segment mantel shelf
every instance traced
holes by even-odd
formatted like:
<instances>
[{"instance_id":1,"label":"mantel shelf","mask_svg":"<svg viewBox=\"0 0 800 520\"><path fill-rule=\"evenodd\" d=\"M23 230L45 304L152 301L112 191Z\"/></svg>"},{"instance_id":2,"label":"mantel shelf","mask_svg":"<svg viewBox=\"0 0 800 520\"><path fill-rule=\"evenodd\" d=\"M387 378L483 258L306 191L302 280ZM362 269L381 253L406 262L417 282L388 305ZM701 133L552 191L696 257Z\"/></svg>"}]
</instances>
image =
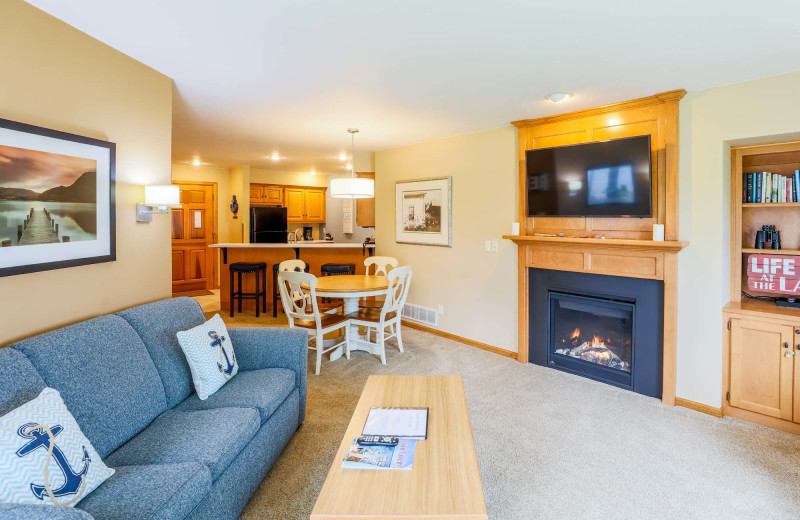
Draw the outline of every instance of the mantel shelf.
<instances>
[{"instance_id":1,"label":"mantel shelf","mask_svg":"<svg viewBox=\"0 0 800 520\"><path fill-rule=\"evenodd\" d=\"M589 247L596 246L615 248L625 248L641 250L648 250L672 253L677 253L687 246L689 242L679 241L662 241L642 240L620 239L607 239L567 237L531 236L503 235L502 238L511 240L519 245L540 244L561 244L584 245Z\"/></svg>"}]
</instances>

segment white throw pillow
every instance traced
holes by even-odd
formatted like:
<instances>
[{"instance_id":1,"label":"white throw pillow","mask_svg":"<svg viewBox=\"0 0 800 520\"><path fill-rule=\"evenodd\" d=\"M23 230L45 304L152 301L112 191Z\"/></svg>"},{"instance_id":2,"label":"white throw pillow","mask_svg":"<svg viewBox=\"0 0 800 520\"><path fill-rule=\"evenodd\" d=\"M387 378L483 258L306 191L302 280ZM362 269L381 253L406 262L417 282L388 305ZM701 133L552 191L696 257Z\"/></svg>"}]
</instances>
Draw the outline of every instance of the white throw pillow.
<instances>
[{"instance_id":1,"label":"white throw pillow","mask_svg":"<svg viewBox=\"0 0 800 520\"><path fill-rule=\"evenodd\" d=\"M187 331L182 331L177 333L178 340L189 364L196 392L200 399L204 400L213 394L238 372L238 365L232 344L224 323L220 316L217 314L205 323Z\"/></svg>"},{"instance_id":2,"label":"white throw pillow","mask_svg":"<svg viewBox=\"0 0 800 520\"><path fill-rule=\"evenodd\" d=\"M58 391L47 387L35 398L0 418L0 503L74 505L114 474L114 470L107 467L94 449L65 405ZM52 495L45 484L45 468L47 468L47 481Z\"/></svg>"}]
</instances>

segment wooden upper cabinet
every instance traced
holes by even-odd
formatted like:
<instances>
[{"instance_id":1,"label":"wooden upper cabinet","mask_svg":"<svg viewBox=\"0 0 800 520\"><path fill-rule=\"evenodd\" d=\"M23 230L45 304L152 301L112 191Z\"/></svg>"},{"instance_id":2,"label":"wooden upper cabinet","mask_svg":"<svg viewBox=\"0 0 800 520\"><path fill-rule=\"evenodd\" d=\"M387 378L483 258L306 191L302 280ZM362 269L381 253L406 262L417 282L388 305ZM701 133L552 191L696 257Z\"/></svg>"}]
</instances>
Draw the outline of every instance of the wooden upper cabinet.
<instances>
[{"instance_id":1,"label":"wooden upper cabinet","mask_svg":"<svg viewBox=\"0 0 800 520\"><path fill-rule=\"evenodd\" d=\"M743 319L731 319L730 352L730 406L785 420L793 420L793 392L796 357L794 330L792 325ZM795 417L795 422L800 422L800 417Z\"/></svg>"},{"instance_id":2,"label":"wooden upper cabinet","mask_svg":"<svg viewBox=\"0 0 800 520\"><path fill-rule=\"evenodd\" d=\"M287 209L287 222L305 222L305 190L301 188L287 188L284 190L285 200L285 205Z\"/></svg>"},{"instance_id":3,"label":"wooden upper cabinet","mask_svg":"<svg viewBox=\"0 0 800 520\"><path fill-rule=\"evenodd\" d=\"M375 200L373 196L372 198L356 199L356 225L363 227L375 227ZM356 174L358 178L366 178L375 179L375 172L361 172Z\"/></svg>"},{"instance_id":4,"label":"wooden upper cabinet","mask_svg":"<svg viewBox=\"0 0 800 520\"><path fill-rule=\"evenodd\" d=\"M250 184L250 204L281 206L283 205L283 187L278 186L255 184Z\"/></svg>"},{"instance_id":5,"label":"wooden upper cabinet","mask_svg":"<svg viewBox=\"0 0 800 520\"><path fill-rule=\"evenodd\" d=\"M262 194L262 185L255 185L251 184L249 190L249 196L251 204L261 204Z\"/></svg>"},{"instance_id":6,"label":"wooden upper cabinet","mask_svg":"<svg viewBox=\"0 0 800 520\"><path fill-rule=\"evenodd\" d=\"M313 223L317 222L321 223L326 221L326 194L324 190L305 189L304 191L305 205L305 218L304 222L309 222Z\"/></svg>"}]
</instances>

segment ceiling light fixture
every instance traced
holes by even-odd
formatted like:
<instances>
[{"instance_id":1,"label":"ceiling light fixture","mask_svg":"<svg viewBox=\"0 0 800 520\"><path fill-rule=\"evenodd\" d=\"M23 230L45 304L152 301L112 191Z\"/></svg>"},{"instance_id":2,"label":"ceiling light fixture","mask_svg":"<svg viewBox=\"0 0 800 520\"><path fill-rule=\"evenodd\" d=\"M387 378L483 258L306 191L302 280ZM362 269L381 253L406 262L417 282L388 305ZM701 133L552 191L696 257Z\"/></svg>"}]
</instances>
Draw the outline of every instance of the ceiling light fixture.
<instances>
[{"instance_id":1,"label":"ceiling light fixture","mask_svg":"<svg viewBox=\"0 0 800 520\"><path fill-rule=\"evenodd\" d=\"M344 167L348 170L352 170L352 165L350 164L348 164Z\"/></svg>"},{"instance_id":2,"label":"ceiling light fixture","mask_svg":"<svg viewBox=\"0 0 800 520\"><path fill-rule=\"evenodd\" d=\"M280 157L278 153L278 152L273 152L271 156L271 158L273 161L277 161L281 158Z\"/></svg>"},{"instance_id":3,"label":"ceiling light fixture","mask_svg":"<svg viewBox=\"0 0 800 520\"><path fill-rule=\"evenodd\" d=\"M313 169L311 169L310 174L310 175L314 176L312 175L316 175L316 171Z\"/></svg>"},{"instance_id":4,"label":"ceiling light fixture","mask_svg":"<svg viewBox=\"0 0 800 520\"><path fill-rule=\"evenodd\" d=\"M202 165L202 162L198 159L200 158L195 158L192 162L192 163L194 166L198 166Z\"/></svg>"},{"instance_id":5,"label":"ceiling light fixture","mask_svg":"<svg viewBox=\"0 0 800 520\"><path fill-rule=\"evenodd\" d=\"M331 196L335 198L370 198L374 197L374 183L373 179L363 178L357 178L355 174L354 167L350 176L331 180ZM352 152L353 160L355 156L355 146L354 144L355 134L360 131L356 128L348 128L347 131L351 134Z\"/></svg>"},{"instance_id":6,"label":"ceiling light fixture","mask_svg":"<svg viewBox=\"0 0 800 520\"><path fill-rule=\"evenodd\" d=\"M347 159L347 156L345 152L341 152L339 155L339 160L344 161Z\"/></svg>"},{"instance_id":7,"label":"ceiling light fixture","mask_svg":"<svg viewBox=\"0 0 800 520\"><path fill-rule=\"evenodd\" d=\"M544 98L554 103L560 103L565 101L574 96L570 93L559 92L550 94Z\"/></svg>"}]
</instances>

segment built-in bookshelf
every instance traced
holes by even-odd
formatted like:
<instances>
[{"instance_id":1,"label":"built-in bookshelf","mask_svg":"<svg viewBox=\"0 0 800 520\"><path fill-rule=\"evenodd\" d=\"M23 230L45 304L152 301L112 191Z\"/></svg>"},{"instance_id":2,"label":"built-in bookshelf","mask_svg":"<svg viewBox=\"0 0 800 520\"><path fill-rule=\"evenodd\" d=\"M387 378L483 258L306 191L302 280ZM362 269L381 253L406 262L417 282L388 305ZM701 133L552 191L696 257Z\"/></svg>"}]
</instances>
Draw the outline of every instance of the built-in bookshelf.
<instances>
[{"instance_id":1,"label":"built-in bookshelf","mask_svg":"<svg viewBox=\"0 0 800 520\"><path fill-rule=\"evenodd\" d=\"M738 146L732 147L731 164L732 170L731 219L731 281L730 300L734 303L741 302L744 309L752 300L742 295L742 289L755 296L781 297L779 294L748 290L747 273L747 261L751 254L766 254L800 256L800 141L785 142ZM774 225L781 235L781 249L771 249L768 243L763 250L755 248L756 234L765 225ZM784 185L784 198L793 202L772 202L773 199L781 200L780 190L769 190L770 202L746 202L750 200L767 200L767 186L771 187L775 179Z\"/></svg>"}]
</instances>

